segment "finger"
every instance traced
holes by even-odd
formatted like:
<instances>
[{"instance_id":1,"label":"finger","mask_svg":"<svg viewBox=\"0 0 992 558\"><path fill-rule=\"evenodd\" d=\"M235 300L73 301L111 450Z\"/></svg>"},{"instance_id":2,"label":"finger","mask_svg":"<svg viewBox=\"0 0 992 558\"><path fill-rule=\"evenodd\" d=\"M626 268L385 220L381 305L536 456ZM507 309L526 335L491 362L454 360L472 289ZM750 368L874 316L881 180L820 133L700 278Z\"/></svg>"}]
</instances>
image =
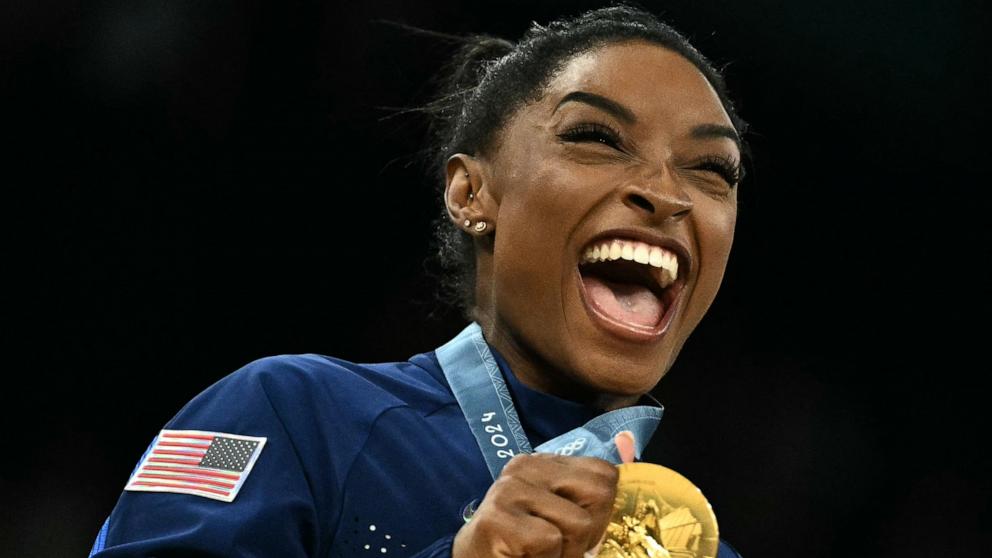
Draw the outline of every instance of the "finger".
<instances>
[{"instance_id":1,"label":"finger","mask_svg":"<svg viewBox=\"0 0 992 558\"><path fill-rule=\"evenodd\" d=\"M517 537L524 533L522 548L519 553L508 553L512 556L522 556L544 558L557 558L571 556L563 553L564 537L557 526L545 519L535 515L528 515L523 518L520 531L515 532L510 536Z\"/></svg>"},{"instance_id":2,"label":"finger","mask_svg":"<svg viewBox=\"0 0 992 558\"><path fill-rule=\"evenodd\" d=\"M488 556L522 556L538 558L561 558L562 554L563 535L558 527L544 518L519 510L491 507L483 511L459 532L454 543L458 548L458 554L453 551L453 555Z\"/></svg>"},{"instance_id":3,"label":"finger","mask_svg":"<svg viewBox=\"0 0 992 558\"><path fill-rule=\"evenodd\" d=\"M502 474L515 476L535 485L545 487L557 494L563 495L582 506L599 503L603 500L611 501L615 494L615 487L618 475L618 469L603 459L591 457L560 456L552 454L531 454L515 457L504 469Z\"/></svg>"},{"instance_id":4,"label":"finger","mask_svg":"<svg viewBox=\"0 0 992 558\"><path fill-rule=\"evenodd\" d=\"M503 474L519 478L533 485L543 487L553 493L563 497L588 510L596 523L604 530L609 519L616 493L616 486L618 475L617 467L601 459L589 457L572 457L532 454L528 459L509 464L504 469Z\"/></svg>"},{"instance_id":5,"label":"finger","mask_svg":"<svg viewBox=\"0 0 992 558\"><path fill-rule=\"evenodd\" d=\"M633 433L629 431L622 431L615 436L614 441L619 452L622 463L632 463L635 458L635 439Z\"/></svg>"},{"instance_id":6,"label":"finger","mask_svg":"<svg viewBox=\"0 0 992 558\"><path fill-rule=\"evenodd\" d=\"M522 516L532 516L539 517L555 525L562 535L561 544L565 552L564 556L580 556L582 552L594 544L605 527L600 517L592 515L591 511L562 496L552 493L547 487L531 484L517 476L503 474L488 491L478 514L488 513L489 517L493 517L490 511L509 514L515 517Z\"/></svg>"},{"instance_id":7,"label":"finger","mask_svg":"<svg viewBox=\"0 0 992 558\"><path fill-rule=\"evenodd\" d=\"M585 550L594 545L606 528L610 519L616 494L618 468L602 459L587 457L571 457L548 455L534 455L527 459L514 458L513 468L508 463L500 478L494 485L506 485L499 488L513 488L504 494L507 501L517 500L509 495L543 490L563 498L588 512L591 525L588 530L592 535L585 540ZM532 485L530 489L521 489L517 483Z\"/></svg>"},{"instance_id":8,"label":"finger","mask_svg":"<svg viewBox=\"0 0 992 558\"><path fill-rule=\"evenodd\" d=\"M605 526L585 508L563 497L536 486L532 486L527 503L527 511L531 514L539 517L555 525L562 534L562 545L561 549L563 557L578 557L597 543Z\"/></svg>"},{"instance_id":9,"label":"finger","mask_svg":"<svg viewBox=\"0 0 992 558\"><path fill-rule=\"evenodd\" d=\"M595 545L583 554L583 558L597 558L602 547L602 545L606 538L606 533L604 532L603 534Z\"/></svg>"}]
</instances>

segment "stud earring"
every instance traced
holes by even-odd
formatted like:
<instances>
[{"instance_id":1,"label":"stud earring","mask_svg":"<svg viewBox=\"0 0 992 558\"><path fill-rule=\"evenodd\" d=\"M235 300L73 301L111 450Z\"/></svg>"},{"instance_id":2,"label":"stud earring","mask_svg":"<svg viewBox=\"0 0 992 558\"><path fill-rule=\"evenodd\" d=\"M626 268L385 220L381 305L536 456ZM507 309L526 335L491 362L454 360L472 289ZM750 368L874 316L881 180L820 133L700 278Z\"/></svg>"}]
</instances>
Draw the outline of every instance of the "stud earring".
<instances>
[{"instance_id":1,"label":"stud earring","mask_svg":"<svg viewBox=\"0 0 992 558\"><path fill-rule=\"evenodd\" d=\"M471 200L475 199L474 198L474 193L471 193L471 191L468 195L468 199Z\"/></svg>"},{"instance_id":2,"label":"stud earring","mask_svg":"<svg viewBox=\"0 0 992 558\"><path fill-rule=\"evenodd\" d=\"M487 223L483 221L479 221L474 227L475 231L480 233L486 230L487 226Z\"/></svg>"},{"instance_id":3,"label":"stud earring","mask_svg":"<svg viewBox=\"0 0 992 558\"><path fill-rule=\"evenodd\" d=\"M470 227L471 225L471 221L467 219L464 222L464 226L466 227Z\"/></svg>"}]
</instances>

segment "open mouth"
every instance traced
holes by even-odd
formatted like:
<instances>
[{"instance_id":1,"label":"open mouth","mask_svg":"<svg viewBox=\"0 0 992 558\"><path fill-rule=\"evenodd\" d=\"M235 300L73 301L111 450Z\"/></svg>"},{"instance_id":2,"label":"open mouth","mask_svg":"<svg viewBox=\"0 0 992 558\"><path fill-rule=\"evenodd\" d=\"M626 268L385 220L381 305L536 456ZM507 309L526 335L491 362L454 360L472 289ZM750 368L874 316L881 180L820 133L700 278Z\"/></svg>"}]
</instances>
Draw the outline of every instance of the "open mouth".
<instances>
[{"instance_id":1,"label":"open mouth","mask_svg":"<svg viewBox=\"0 0 992 558\"><path fill-rule=\"evenodd\" d=\"M683 285L687 258L681 249L625 238L612 237L599 239L589 244L582 252L579 265L582 298L591 315L607 329L622 336L645 340L654 339L664 334L675 312ZM680 276L680 262L683 270Z\"/></svg>"}]
</instances>

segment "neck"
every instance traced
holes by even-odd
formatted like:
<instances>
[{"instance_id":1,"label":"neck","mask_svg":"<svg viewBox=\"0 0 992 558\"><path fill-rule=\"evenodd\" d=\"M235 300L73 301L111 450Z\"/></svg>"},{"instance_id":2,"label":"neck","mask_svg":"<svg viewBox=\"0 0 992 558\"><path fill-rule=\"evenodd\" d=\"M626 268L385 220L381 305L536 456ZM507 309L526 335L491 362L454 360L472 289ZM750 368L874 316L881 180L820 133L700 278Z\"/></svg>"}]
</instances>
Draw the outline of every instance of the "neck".
<instances>
[{"instance_id":1,"label":"neck","mask_svg":"<svg viewBox=\"0 0 992 558\"><path fill-rule=\"evenodd\" d=\"M482 328L484 337L488 344L501 354L507 362L518 380L526 386L537 391L580 403L601 410L605 412L637 404L642 395L622 395L602 392L580 381L567 371L553 365L524 343L517 339L508 328L498 326L491 316L479 312L476 318Z\"/></svg>"}]
</instances>

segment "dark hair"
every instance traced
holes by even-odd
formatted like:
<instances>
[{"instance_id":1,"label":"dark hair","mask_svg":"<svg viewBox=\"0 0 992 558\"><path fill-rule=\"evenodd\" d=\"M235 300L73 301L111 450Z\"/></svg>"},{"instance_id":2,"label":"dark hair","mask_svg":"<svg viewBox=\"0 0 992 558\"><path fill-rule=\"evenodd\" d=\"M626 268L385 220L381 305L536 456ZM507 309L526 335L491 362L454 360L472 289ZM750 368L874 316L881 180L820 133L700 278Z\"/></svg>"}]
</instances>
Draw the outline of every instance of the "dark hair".
<instances>
[{"instance_id":1,"label":"dark hair","mask_svg":"<svg viewBox=\"0 0 992 558\"><path fill-rule=\"evenodd\" d=\"M739 135L743 136L747 125L737 114L727 92L722 75L685 37L650 13L627 5L618 5L587 12L574 18L557 20L545 26L534 23L517 43L486 35L460 37L444 36L461 44L448 66L440 73L439 95L420 110L431 118L429 129L431 138L427 161L434 172L439 172L442 192L445 184L445 165L448 158L457 153L475 154L484 152L491 147L498 133L513 114L524 105L540 98L551 79L575 56L604 45L631 40L644 40L657 44L682 56L696 66L715 90ZM443 205L441 215L435 225L437 257L443 271L439 278L442 295L452 295L467 318L472 319L476 273L474 247L471 235L452 224Z\"/></svg>"}]
</instances>

